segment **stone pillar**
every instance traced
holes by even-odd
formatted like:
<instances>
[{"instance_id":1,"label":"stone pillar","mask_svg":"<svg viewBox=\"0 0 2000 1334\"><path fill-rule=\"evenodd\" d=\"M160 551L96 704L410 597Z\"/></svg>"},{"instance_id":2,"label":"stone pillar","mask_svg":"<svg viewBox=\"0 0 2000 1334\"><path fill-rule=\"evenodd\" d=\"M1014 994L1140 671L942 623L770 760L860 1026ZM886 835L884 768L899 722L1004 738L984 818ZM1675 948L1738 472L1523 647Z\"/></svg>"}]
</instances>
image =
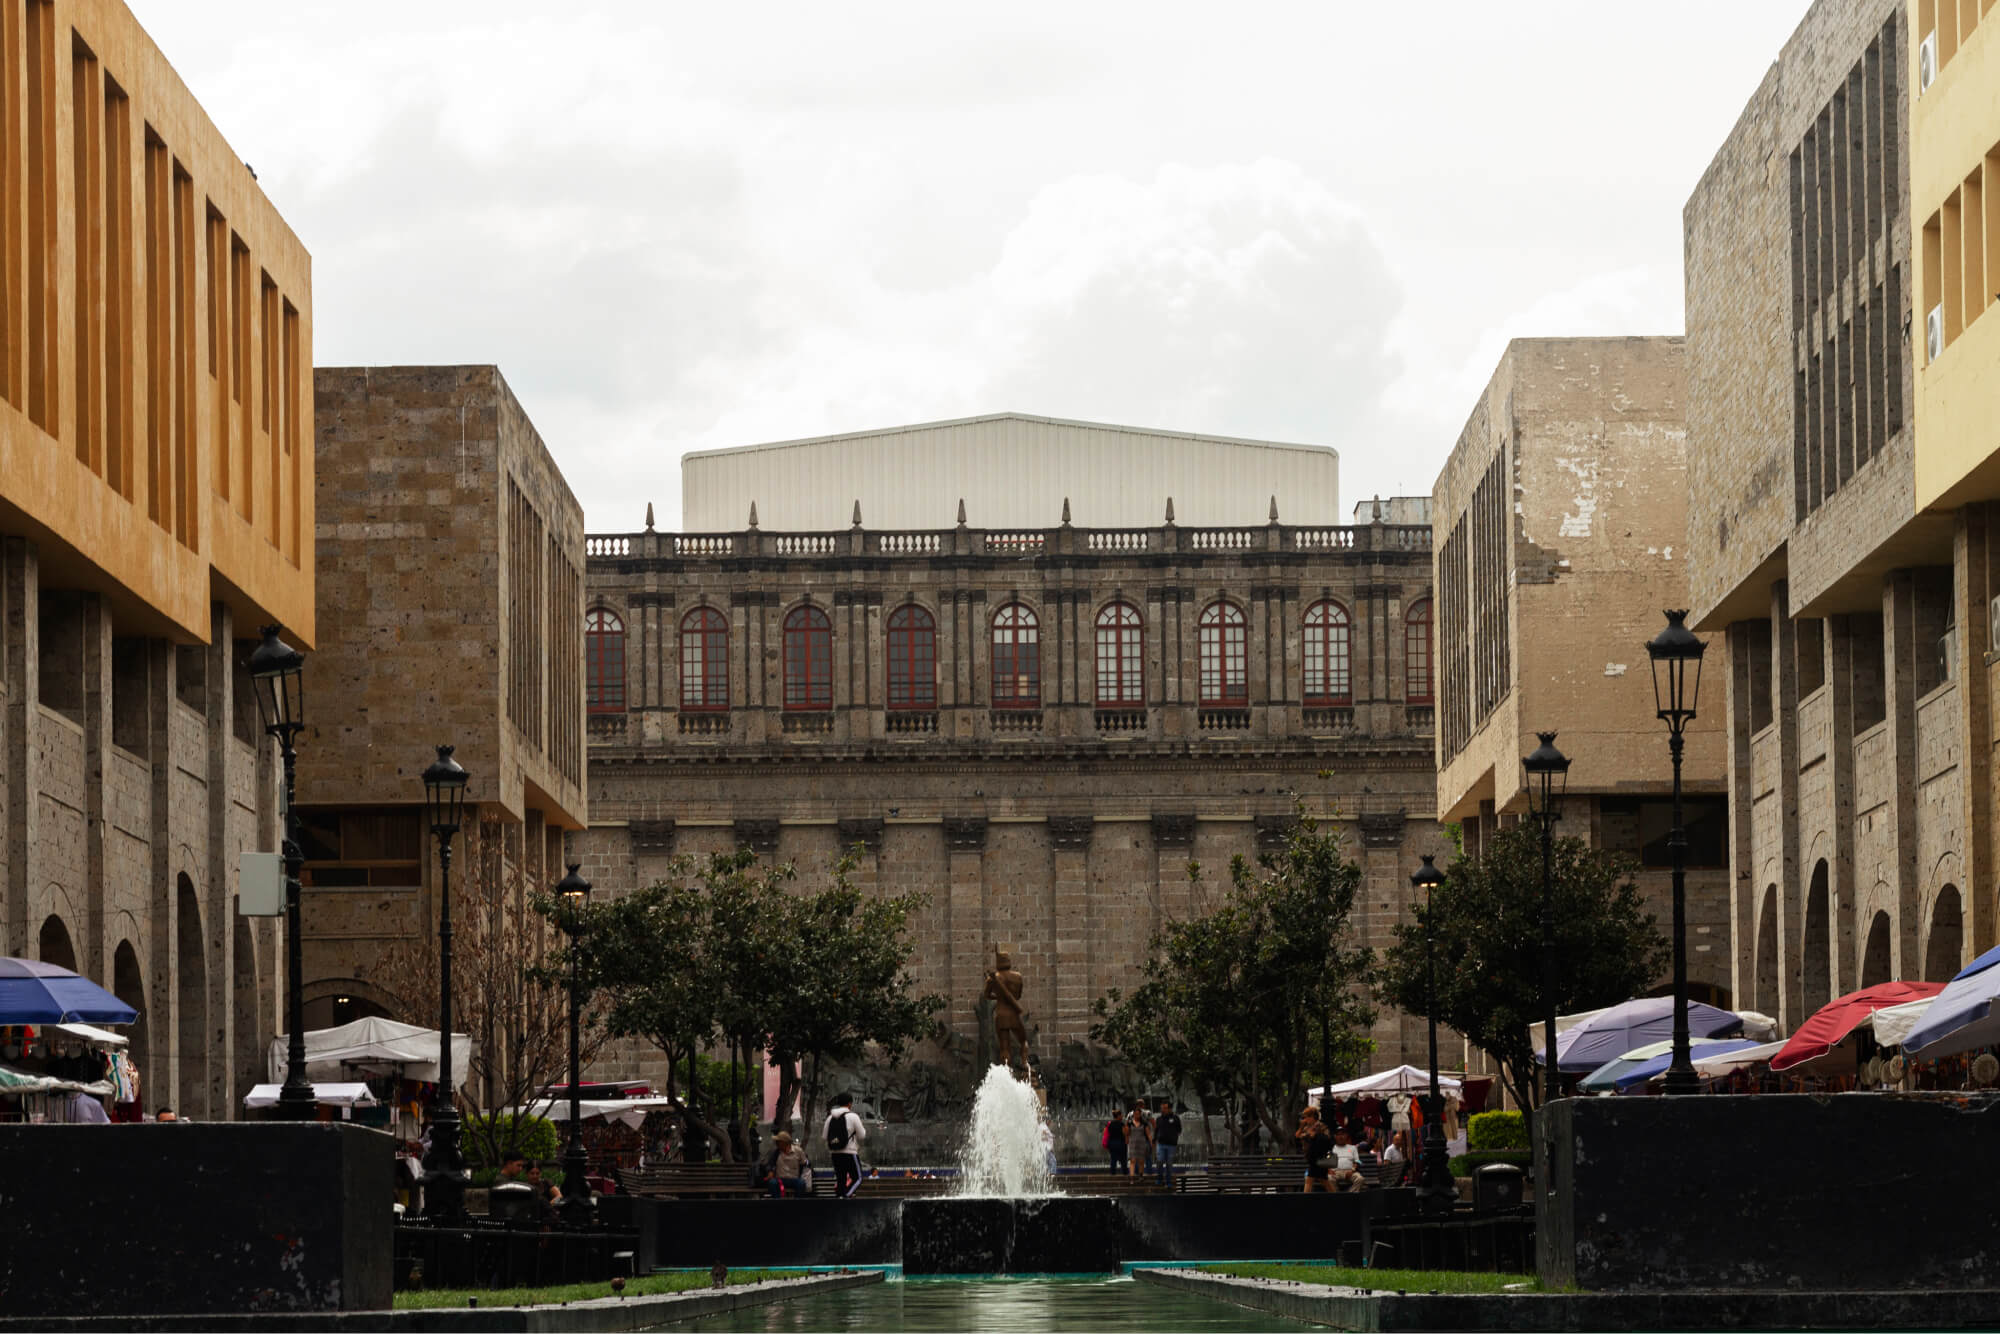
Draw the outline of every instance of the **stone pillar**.
<instances>
[{"instance_id":1,"label":"stone pillar","mask_svg":"<svg viewBox=\"0 0 2000 1334\"><path fill-rule=\"evenodd\" d=\"M82 776L85 813L83 825L84 921L76 924L83 938L77 942L79 972L108 987L106 900L106 790L113 733L113 628L108 609L98 595L85 595L82 608L84 772ZM219 809L220 803L210 802L210 810Z\"/></svg>"},{"instance_id":2,"label":"stone pillar","mask_svg":"<svg viewBox=\"0 0 2000 1334\"><path fill-rule=\"evenodd\" d=\"M1154 878L1155 894L1154 932L1162 929L1167 921L1184 921L1192 916L1192 894L1186 866L1193 856L1196 817L1191 813L1154 812L1151 821L1152 837L1155 856Z\"/></svg>"},{"instance_id":3,"label":"stone pillar","mask_svg":"<svg viewBox=\"0 0 2000 1334\"><path fill-rule=\"evenodd\" d=\"M1858 883L1854 850L1854 710L1853 656L1855 643L1851 616L1827 617L1824 632L1830 718L1828 752L1832 798L1831 825L1835 850L1829 864L1829 935L1834 954L1829 974L1833 995L1843 995L1859 988L1860 963L1856 941L1857 907L1864 888ZM1732 823L1736 797L1732 789Z\"/></svg>"},{"instance_id":4,"label":"stone pillar","mask_svg":"<svg viewBox=\"0 0 2000 1334\"><path fill-rule=\"evenodd\" d=\"M1993 883L1992 753L1994 742L1990 686L1987 673L1974 667L1984 663L1988 644L1987 613L1991 591L1988 580L1987 557L1992 505L1968 505L1957 511L1954 544L1954 619L1959 629L1954 670L1961 704L1960 754L1966 764L1959 816L1964 835L1963 886L1985 886ZM1971 893L1965 892L1968 937L1963 958L1970 959L1992 947L2000 933L1993 894Z\"/></svg>"},{"instance_id":5,"label":"stone pillar","mask_svg":"<svg viewBox=\"0 0 2000 1334\"><path fill-rule=\"evenodd\" d=\"M1788 581L1778 580L1772 585L1770 601L1771 631L1771 696L1779 743L1779 776L1782 861L1779 883L1778 962L1782 1011L1777 1017L1786 1032L1803 1022L1803 974L1800 957L1807 886L1802 883L1800 862L1798 690L1795 623L1790 615Z\"/></svg>"},{"instance_id":6,"label":"stone pillar","mask_svg":"<svg viewBox=\"0 0 2000 1334\"><path fill-rule=\"evenodd\" d=\"M1916 655L1930 651L1931 645L1919 642L1914 573L1900 568L1884 578L1884 689L1894 771L1892 810L1895 834L1895 904L1890 974L1898 979L1922 977L1920 944L1921 894L1917 864L1916 719Z\"/></svg>"},{"instance_id":7,"label":"stone pillar","mask_svg":"<svg viewBox=\"0 0 2000 1334\"><path fill-rule=\"evenodd\" d=\"M33 779L39 727L39 564L37 547L22 538L6 538L0 545L4 557L6 636L7 725L5 734L6 812L6 855L4 935L0 939L9 957L35 957L37 942L31 934L28 903L40 879L40 806Z\"/></svg>"},{"instance_id":8,"label":"stone pillar","mask_svg":"<svg viewBox=\"0 0 2000 1334\"><path fill-rule=\"evenodd\" d=\"M1754 787L1751 738L1754 656L1751 650L1751 623L1735 622L1727 630L1726 702L1728 722L1728 770L1731 874L1730 917L1734 945L1731 964L1731 994L1739 1006L1748 1005L1756 974L1757 903L1760 890L1754 858Z\"/></svg>"},{"instance_id":9,"label":"stone pillar","mask_svg":"<svg viewBox=\"0 0 2000 1334\"><path fill-rule=\"evenodd\" d=\"M943 822L947 861L947 910L950 975L948 1016L952 1029L976 1037L976 1005L984 982L983 859L989 821L983 816L946 817Z\"/></svg>"},{"instance_id":10,"label":"stone pillar","mask_svg":"<svg viewBox=\"0 0 2000 1334\"><path fill-rule=\"evenodd\" d=\"M178 943L177 845L170 815L173 789L172 777L182 766L198 772L201 758L183 753L175 742L170 713L177 694L177 664L173 646L162 639L147 640L150 668L146 692L150 725L151 803L149 826L152 884L152 954L150 976L153 1005L149 1020L151 1057L159 1072L143 1072L162 1095L171 1088L173 1105L180 1114L198 1120L211 1119L206 1081L184 1063L198 1059L198 1054L181 1051L180 977L187 962L180 957ZM205 868L189 867L191 874Z\"/></svg>"},{"instance_id":11,"label":"stone pillar","mask_svg":"<svg viewBox=\"0 0 2000 1334\"><path fill-rule=\"evenodd\" d=\"M214 1051L209 1065L209 1100L218 1115L242 1120L241 1098L249 1089L235 1089L235 1072L245 1068L245 1045L255 1042L255 1034L237 1033L236 989L238 985L234 941L237 918L238 871L229 832L233 724L227 683L233 639L233 614L225 603L211 603L210 641L202 656L206 751L203 758L207 795L207 856L203 899L208 916L206 940L210 959L216 964L208 971L208 1006Z\"/></svg>"},{"instance_id":12,"label":"stone pillar","mask_svg":"<svg viewBox=\"0 0 2000 1334\"><path fill-rule=\"evenodd\" d=\"M1093 816L1051 816L1048 820L1054 894L1054 943L1055 975L1054 1041L1081 1037L1089 1028L1089 1008L1096 994L1090 956L1091 902L1088 860L1094 824Z\"/></svg>"}]
</instances>

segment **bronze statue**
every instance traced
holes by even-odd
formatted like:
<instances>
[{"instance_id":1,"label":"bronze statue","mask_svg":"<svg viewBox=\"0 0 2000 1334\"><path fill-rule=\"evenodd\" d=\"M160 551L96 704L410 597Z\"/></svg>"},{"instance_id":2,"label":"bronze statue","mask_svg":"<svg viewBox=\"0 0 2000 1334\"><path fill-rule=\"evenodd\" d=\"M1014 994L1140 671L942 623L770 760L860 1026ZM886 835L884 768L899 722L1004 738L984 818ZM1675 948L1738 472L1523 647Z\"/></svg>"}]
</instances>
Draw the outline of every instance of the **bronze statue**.
<instances>
[{"instance_id":1,"label":"bronze statue","mask_svg":"<svg viewBox=\"0 0 2000 1334\"><path fill-rule=\"evenodd\" d=\"M1024 987L1022 976L1012 968L1010 955L1004 949L996 952L996 967L987 973L982 998L993 1003L993 1021L999 1064L1014 1067L1014 1053L1018 1045L1022 1066L1027 1065L1027 1034L1024 1021L1025 1009L1021 1003Z\"/></svg>"}]
</instances>

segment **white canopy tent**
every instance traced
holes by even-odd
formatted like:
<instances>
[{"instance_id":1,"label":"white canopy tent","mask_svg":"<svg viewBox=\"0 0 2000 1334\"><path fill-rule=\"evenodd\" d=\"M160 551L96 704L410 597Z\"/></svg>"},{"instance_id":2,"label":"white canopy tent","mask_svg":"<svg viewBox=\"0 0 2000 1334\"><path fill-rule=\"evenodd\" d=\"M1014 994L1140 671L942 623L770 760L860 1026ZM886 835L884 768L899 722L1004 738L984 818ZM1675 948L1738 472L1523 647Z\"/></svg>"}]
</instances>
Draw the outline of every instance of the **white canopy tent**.
<instances>
[{"instance_id":1,"label":"white canopy tent","mask_svg":"<svg viewBox=\"0 0 2000 1334\"><path fill-rule=\"evenodd\" d=\"M128 1045L128 1037L83 1023L62 1023L48 1026L52 1031L102 1046L123 1047Z\"/></svg>"},{"instance_id":2,"label":"white canopy tent","mask_svg":"<svg viewBox=\"0 0 2000 1334\"><path fill-rule=\"evenodd\" d=\"M316 1102L344 1108L378 1105L378 1101L363 1082L316 1082L313 1086ZM277 1106L280 1099L281 1084L257 1084L244 1099L245 1108L257 1109Z\"/></svg>"},{"instance_id":3,"label":"white canopy tent","mask_svg":"<svg viewBox=\"0 0 2000 1334\"><path fill-rule=\"evenodd\" d=\"M1429 1090L1429 1076L1427 1071L1405 1064L1389 1070L1334 1084L1330 1091L1333 1096L1353 1096L1411 1094L1427 1094ZM1448 1098L1458 1098L1462 1086L1461 1079L1440 1073L1439 1089ZM1310 1097L1322 1097L1327 1090L1315 1087L1307 1090Z\"/></svg>"},{"instance_id":4,"label":"white canopy tent","mask_svg":"<svg viewBox=\"0 0 2000 1334\"><path fill-rule=\"evenodd\" d=\"M440 1044L438 1031L371 1016L342 1026L304 1034L308 1077L316 1082L350 1080L358 1074L397 1074L409 1080L434 1083L439 1077ZM454 1075L460 1088L466 1084L474 1046L467 1034L452 1034L451 1056ZM287 1074L289 1035L274 1037L269 1050L268 1072L271 1080L281 1082Z\"/></svg>"},{"instance_id":5,"label":"white canopy tent","mask_svg":"<svg viewBox=\"0 0 2000 1334\"><path fill-rule=\"evenodd\" d=\"M600 1116L636 1129L642 1125L647 1113L675 1106L675 1100L664 1096L643 1096L623 1099L581 1099L579 1109L584 1120ZM568 1121L571 1100L567 1096L557 1095L552 1102L538 1100L523 1107L510 1109L516 1116L538 1116L553 1121Z\"/></svg>"}]
</instances>

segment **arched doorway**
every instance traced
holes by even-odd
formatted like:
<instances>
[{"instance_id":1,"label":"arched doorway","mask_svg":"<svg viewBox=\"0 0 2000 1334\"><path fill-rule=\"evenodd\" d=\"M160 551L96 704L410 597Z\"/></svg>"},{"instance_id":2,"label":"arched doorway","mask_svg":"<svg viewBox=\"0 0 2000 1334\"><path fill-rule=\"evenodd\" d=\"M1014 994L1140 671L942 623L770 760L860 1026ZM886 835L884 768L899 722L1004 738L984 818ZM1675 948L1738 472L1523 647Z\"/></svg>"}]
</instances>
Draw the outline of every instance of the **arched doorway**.
<instances>
[{"instance_id":1,"label":"arched doorway","mask_svg":"<svg viewBox=\"0 0 2000 1334\"><path fill-rule=\"evenodd\" d=\"M346 1024L369 1017L396 1018L390 1009L369 997L346 992L313 998L305 1002L302 1010L306 1032L313 1032Z\"/></svg>"},{"instance_id":2,"label":"arched doorway","mask_svg":"<svg viewBox=\"0 0 2000 1334\"><path fill-rule=\"evenodd\" d=\"M38 958L43 962L51 963L72 971L76 970L76 954L67 928L59 915L51 914L43 923L40 929L38 944Z\"/></svg>"},{"instance_id":3,"label":"arched doorway","mask_svg":"<svg viewBox=\"0 0 2000 1334\"><path fill-rule=\"evenodd\" d=\"M235 921L233 942L232 981L234 1043L236 1076L230 1115L234 1118L241 1101L262 1078L266 1057L258 1020L259 1006L254 943L249 922L240 916Z\"/></svg>"},{"instance_id":4,"label":"arched doorway","mask_svg":"<svg viewBox=\"0 0 2000 1334\"><path fill-rule=\"evenodd\" d=\"M1886 911L1878 911L1873 916L1868 933L1861 971L1861 987L1865 988L1891 980L1890 934L1891 930L1889 917Z\"/></svg>"},{"instance_id":5,"label":"arched doorway","mask_svg":"<svg viewBox=\"0 0 2000 1334\"><path fill-rule=\"evenodd\" d=\"M1778 961L1777 887L1773 885L1767 887L1760 910L1755 959L1755 1009L1773 1017L1780 1016Z\"/></svg>"},{"instance_id":6,"label":"arched doorway","mask_svg":"<svg viewBox=\"0 0 2000 1334\"><path fill-rule=\"evenodd\" d=\"M178 1067L177 1108L184 1116L208 1120L208 1029L206 967L199 899L191 879L184 872L177 877L176 938L178 961Z\"/></svg>"},{"instance_id":7,"label":"arched doorway","mask_svg":"<svg viewBox=\"0 0 2000 1334\"><path fill-rule=\"evenodd\" d=\"M1959 891L1955 885L1948 884L1941 888L1933 904L1926 946L1924 980L1941 983L1950 981L1960 968L1963 933L1963 913Z\"/></svg>"},{"instance_id":8,"label":"arched doorway","mask_svg":"<svg viewBox=\"0 0 2000 1334\"><path fill-rule=\"evenodd\" d=\"M1829 864L1823 859L1816 864L1808 892L1801 948L1803 1003L1805 1013L1811 1014L1832 999L1830 938Z\"/></svg>"},{"instance_id":9,"label":"arched doorway","mask_svg":"<svg viewBox=\"0 0 2000 1334\"><path fill-rule=\"evenodd\" d=\"M140 1074L140 1096L143 1103L151 1091L144 1081L154 1073L149 1063L148 1035L149 1029L144 987L137 954L130 941L121 941L114 952L112 990L118 998L137 1012L137 1019L126 1031L129 1053ZM155 1104L165 1100L154 1098Z\"/></svg>"}]
</instances>

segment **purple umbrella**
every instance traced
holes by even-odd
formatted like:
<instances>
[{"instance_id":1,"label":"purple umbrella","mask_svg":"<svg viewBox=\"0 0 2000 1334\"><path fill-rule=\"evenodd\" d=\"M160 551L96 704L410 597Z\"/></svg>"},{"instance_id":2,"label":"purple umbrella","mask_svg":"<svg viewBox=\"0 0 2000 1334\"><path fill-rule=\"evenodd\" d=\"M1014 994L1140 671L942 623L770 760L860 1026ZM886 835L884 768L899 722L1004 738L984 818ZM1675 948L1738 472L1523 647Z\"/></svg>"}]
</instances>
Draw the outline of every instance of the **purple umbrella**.
<instances>
[{"instance_id":1,"label":"purple umbrella","mask_svg":"<svg viewBox=\"0 0 2000 1334\"><path fill-rule=\"evenodd\" d=\"M98 985L68 969L42 961L19 958L0 958L0 1026L64 1023L134 1024L138 1012Z\"/></svg>"},{"instance_id":2,"label":"purple umbrella","mask_svg":"<svg viewBox=\"0 0 2000 1334\"><path fill-rule=\"evenodd\" d=\"M1672 1038L1674 1004L1671 996L1637 998L1601 1012L1557 1036L1558 1070L1569 1072L1590 1072L1636 1048ZM1692 1000L1687 1004L1690 1037L1733 1036L1741 1032L1743 1019L1738 1014ZM1546 1058L1538 1049L1538 1063Z\"/></svg>"}]
</instances>

